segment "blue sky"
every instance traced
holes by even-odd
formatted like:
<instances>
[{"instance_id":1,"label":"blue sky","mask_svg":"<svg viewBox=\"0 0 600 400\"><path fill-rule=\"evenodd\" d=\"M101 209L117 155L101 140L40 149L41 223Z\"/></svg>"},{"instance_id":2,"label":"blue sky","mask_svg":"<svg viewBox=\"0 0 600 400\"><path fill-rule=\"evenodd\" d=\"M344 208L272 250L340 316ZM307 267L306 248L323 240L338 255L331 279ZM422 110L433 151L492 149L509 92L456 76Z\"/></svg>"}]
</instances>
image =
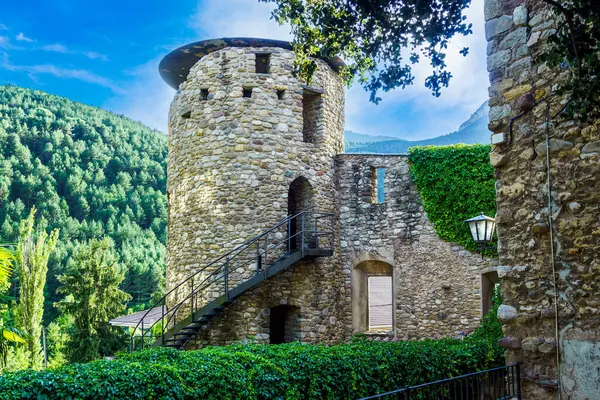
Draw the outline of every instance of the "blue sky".
<instances>
[{"instance_id":1,"label":"blue sky","mask_svg":"<svg viewBox=\"0 0 600 400\"><path fill-rule=\"evenodd\" d=\"M69 0L15 0L0 2L0 84L9 83L45 91L85 103L100 106L125 115L166 132L168 107L174 92L158 77L157 66L161 58L171 50L186 43L207 38L227 36L248 36L290 39L289 30L270 20L271 5L252 0L179 0L175 1L139 0L111 0L95 1ZM379 106L369 103L367 94L357 84L346 92L346 128L363 133L395 136L413 140L437 136L456 130L487 97L486 46L483 30L483 0L474 0L466 15L474 25L474 35L458 38L451 44L448 62L454 77L450 87L437 99L422 85L428 73L428 64L419 64L415 70L417 79L413 87L384 94ZM457 51L464 46L470 46L470 55L464 59Z\"/></svg>"}]
</instances>

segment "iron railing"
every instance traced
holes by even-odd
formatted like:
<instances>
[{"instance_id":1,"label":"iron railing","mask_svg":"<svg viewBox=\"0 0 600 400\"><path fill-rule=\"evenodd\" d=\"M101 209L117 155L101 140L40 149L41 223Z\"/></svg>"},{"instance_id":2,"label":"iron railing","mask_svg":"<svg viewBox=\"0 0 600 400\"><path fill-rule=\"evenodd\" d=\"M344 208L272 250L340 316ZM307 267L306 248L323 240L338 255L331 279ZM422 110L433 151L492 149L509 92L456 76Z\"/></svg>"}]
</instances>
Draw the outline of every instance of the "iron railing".
<instances>
[{"instance_id":1,"label":"iron railing","mask_svg":"<svg viewBox=\"0 0 600 400\"><path fill-rule=\"evenodd\" d=\"M172 288L159 300L153 304L134 329L131 335L131 350L143 348L154 342L157 338L161 338L161 343L165 344L165 336L169 330L175 328L178 322L202 309L211 302L218 301L223 303L229 301L233 295L238 297L246 282L260 274L264 274L264 279L272 275L273 271L268 271L271 266L295 253L299 253L300 258L315 250L334 251L334 215L330 213L304 211L292 216L288 216L271 228L207 264ZM162 307L162 317L150 324L145 324L144 320L149 312L156 307Z\"/></svg>"},{"instance_id":2,"label":"iron railing","mask_svg":"<svg viewBox=\"0 0 600 400\"><path fill-rule=\"evenodd\" d=\"M386 399L407 400L412 399L435 400L521 400L520 364L514 364L468 374L424 384L402 388L397 390L360 399L360 400L377 399Z\"/></svg>"}]
</instances>

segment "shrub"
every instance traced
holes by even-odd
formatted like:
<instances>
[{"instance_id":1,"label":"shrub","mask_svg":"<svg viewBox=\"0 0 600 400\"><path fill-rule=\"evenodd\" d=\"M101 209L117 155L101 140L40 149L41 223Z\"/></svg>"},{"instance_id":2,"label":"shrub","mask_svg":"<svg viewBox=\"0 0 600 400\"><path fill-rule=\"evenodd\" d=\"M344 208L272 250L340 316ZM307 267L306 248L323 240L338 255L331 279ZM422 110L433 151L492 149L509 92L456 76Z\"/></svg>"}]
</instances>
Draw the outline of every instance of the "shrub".
<instances>
[{"instance_id":1,"label":"shrub","mask_svg":"<svg viewBox=\"0 0 600 400\"><path fill-rule=\"evenodd\" d=\"M122 399L322 399L351 399L492 367L503 362L494 350L496 343L485 338L469 338L461 341L452 339L388 342L356 340L348 344L330 346L294 344L272 345L234 345L184 352L163 348L121 355L114 361L97 361L85 364L75 364L44 372L24 371L0 376L0 399Z\"/></svg>"}]
</instances>

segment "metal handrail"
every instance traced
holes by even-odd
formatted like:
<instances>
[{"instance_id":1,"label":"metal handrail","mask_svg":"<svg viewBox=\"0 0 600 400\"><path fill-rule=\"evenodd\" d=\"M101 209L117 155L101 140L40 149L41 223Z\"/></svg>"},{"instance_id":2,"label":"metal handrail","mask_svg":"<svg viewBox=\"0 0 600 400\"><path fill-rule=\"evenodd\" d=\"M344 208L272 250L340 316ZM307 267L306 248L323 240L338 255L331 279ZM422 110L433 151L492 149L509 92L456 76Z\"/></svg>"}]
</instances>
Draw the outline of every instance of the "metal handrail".
<instances>
[{"instance_id":1,"label":"metal handrail","mask_svg":"<svg viewBox=\"0 0 600 400\"><path fill-rule=\"evenodd\" d=\"M443 394L448 394L452 387L455 391L449 398L457 400L465 400L478 399L482 396L496 400L512 400L521 399L521 388L520 363L502 366L426 383L402 388L392 391L362 398L358 400L395 399L402 399L407 400L415 398L433 398L447 398ZM494 382L486 382L486 379L492 379Z\"/></svg>"},{"instance_id":2,"label":"metal handrail","mask_svg":"<svg viewBox=\"0 0 600 400\"><path fill-rule=\"evenodd\" d=\"M286 255L296 251L304 251L305 245L305 234L311 234L317 237L331 235L331 250L333 250L333 214L313 211L303 211L293 215L289 215L272 227L246 242L213 260L180 282L172 288L160 299L156 301L142 317L131 333L131 350L135 349L135 334L141 328L142 349L145 343L145 338L153 339L152 331L157 326L161 326L161 334L164 343L165 329L169 329L171 323L176 327L178 311L191 300L191 314L194 315L197 296L203 292L212 285L217 284L224 280L225 292L226 299L229 300L229 291L238 286L229 287L230 265L239 256L245 252L256 244L256 253L257 273L265 271L269 268L268 254L278 250L282 245L286 245ZM182 288L186 289L191 286L189 293L169 310L165 311L168 298ZM147 327L144 326L144 320L151 310L159 305L162 310L161 318L155 321ZM287 235L282 239L269 240L269 235L287 224ZM318 230L319 218L332 218L331 230ZM308 216L313 216L315 229L306 229L305 222ZM209 274L198 284L194 286L195 278L209 269L211 269ZM296 238L301 235L303 245L292 250L292 241L296 242ZM300 219L301 227L296 226L296 231L292 234L291 229L292 221ZM246 267L254 262L252 258L235 268ZM265 247L261 249L260 242L265 238ZM261 265L264 257L264 266ZM206 302L214 301L219 297Z\"/></svg>"}]
</instances>

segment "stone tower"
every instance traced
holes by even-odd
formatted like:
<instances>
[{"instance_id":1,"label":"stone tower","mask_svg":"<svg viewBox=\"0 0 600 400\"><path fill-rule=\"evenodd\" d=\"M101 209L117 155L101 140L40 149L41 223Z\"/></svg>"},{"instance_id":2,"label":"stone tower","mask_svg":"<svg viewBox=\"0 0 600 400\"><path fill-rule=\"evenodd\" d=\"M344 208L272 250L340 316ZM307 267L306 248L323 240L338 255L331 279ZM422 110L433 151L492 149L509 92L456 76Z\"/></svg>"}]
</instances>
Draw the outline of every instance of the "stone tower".
<instances>
[{"instance_id":1,"label":"stone tower","mask_svg":"<svg viewBox=\"0 0 600 400\"><path fill-rule=\"evenodd\" d=\"M334 157L343 151L344 115L344 97L343 82L336 71L342 64L340 59L317 60L318 68L309 86L292 74L294 55L288 42L244 38L232 39L227 38L202 41L181 47L167 56L159 67L164 81L178 89L170 109L168 179L169 213L167 265L167 287L173 286L207 263L264 231L288 215L305 209L334 212L335 184ZM211 334L226 335L210 341L224 343L253 335L268 338L268 317L256 312L280 304L292 304L302 316L302 320L322 314L332 298L319 300L320 290L327 290L326 284L314 292L325 275L335 273L331 256L327 262L317 260L299 263L290 271L246 295L251 307L242 299L226 313L239 313L238 318L227 316L222 322L236 327L236 332L226 336L227 328L213 329ZM313 319L324 335L318 339L330 338L329 317Z\"/></svg>"},{"instance_id":2,"label":"stone tower","mask_svg":"<svg viewBox=\"0 0 600 400\"><path fill-rule=\"evenodd\" d=\"M343 154L344 104L343 81L336 71L343 65L340 59L316 59L317 69L310 85L292 75L294 55L288 42L245 38L208 40L187 45L167 55L159 67L163 80L178 90L170 109L168 177L169 214L167 264L167 305L170 329L167 345L188 348L248 341L270 343L295 341L333 343L343 341L360 332L376 340L453 336L476 329L483 310L480 289L484 274L497 274L491 263L438 238L423 209L418 192L411 179L406 155ZM283 239L285 256L269 257L253 238L276 225L278 229L287 224L283 232L269 231L280 244ZM316 213L303 213L301 230L284 217L308 210L326 212L329 225L323 230L315 223L306 228L305 217ZM330 237L326 253L305 254L305 249L318 247ZM228 251L240 249L231 268ZM213 286L200 286L206 276L217 281ZM290 239L302 231L302 246ZM287 259L285 269L272 266ZM235 276L232 286L229 276Z\"/></svg>"}]
</instances>

